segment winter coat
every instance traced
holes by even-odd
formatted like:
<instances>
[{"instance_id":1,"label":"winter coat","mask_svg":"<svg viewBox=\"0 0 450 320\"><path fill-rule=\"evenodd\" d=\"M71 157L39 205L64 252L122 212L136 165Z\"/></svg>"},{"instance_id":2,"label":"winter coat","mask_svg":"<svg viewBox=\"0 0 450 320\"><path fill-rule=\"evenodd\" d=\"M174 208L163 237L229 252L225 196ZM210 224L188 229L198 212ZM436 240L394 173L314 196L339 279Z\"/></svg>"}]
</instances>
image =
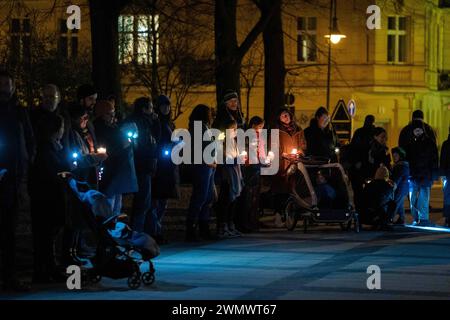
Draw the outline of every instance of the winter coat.
<instances>
[{"instance_id":1,"label":"winter coat","mask_svg":"<svg viewBox=\"0 0 450 320\"><path fill-rule=\"evenodd\" d=\"M446 178L450 178L450 136L449 134L449 138L443 143L441 151L440 163L441 173L442 175L448 177Z\"/></svg>"},{"instance_id":2,"label":"winter coat","mask_svg":"<svg viewBox=\"0 0 450 320\"><path fill-rule=\"evenodd\" d=\"M392 179L395 184L396 184L396 188L395 192L396 198L405 195L407 195L409 191L409 182L408 182L410 174L409 163L406 161L398 161L394 166L392 172Z\"/></svg>"},{"instance_id":3,"label":"winter coat","mask_svg":"<svg viewBox=\"0 0 450 320\"><path fill-rule=\"evenodd\" d=\"M386 146L382 145L376 140L372 140L368 153L365 158L362 162L362 174L365 179L369 178L373 178L377 170L380 166L382 164L390 170L391 168L391 159Z\"/></svg>"},{"instance_id":4,"label":"winter coat","mask_svg":"<svg viewBox=\"0 0 450 320\"><path fill-rule=\"evenodd\" d=\"M355 171L360 172L356 165L365 161L373 140L375 126L371 125L366 125L356 130L353 135L351 142L348 147L345 154L341 154L341 160L347 163L348 167Z\"/></svg>"},{"instance_id":5,"label":"winter coat","mask_svg":"<svg viewBox=\"0 0 450 320\"><path fill-rule=\"evenodd\" d=\"M223 146L225 149L223 153L224 157L224 165L219 165L218 169L221 173L221 178L228 183L227 184L230 189L228 193L229 197L230 197L229 201L232 202L236 200L240 195L243 189L244 185L243 174L242 176L241 165L238 161L240 155L240 151L237 147L237 143L235 139L232 139L231 142L232 145L227 148L225 144Z\"/></svg>"},{"instance_id":6,"label":"winter coat","mask_svg":"<svg viewBox=\"0 0 450 320\"><path fill-rule=\"evenodd\" d=\"M4 180L14 181L17 187L18 183L25 177L30 165L34 158L36 150L35 140L32 128L27 111L16 103L14 98L7 103L0 105L0 170L5 169L7 170Z\"/></svg>"},{"instance_id":7,"label":"winter coat","mask_svg":"<svg viewBox=\"0 0 450 320\"><path fill-rule=\"evenodd\" d=\"M299 152L307 149L307 145L303 130L301 128L292 135L280 129L279 132L279 152L280 156L279 167L278 173L272 178L272 192L277 194L284 194L290 192L290 187L288 179L286 174L288 169L290 165L290 162L282 158L282 153L291 154L292 150L296 148Z\"/></svg>"},{"instance_id":8,"label":"winter coat","mask_svg":"<svg viewBox=\"0 0 450 320\"><path fill-rule=\"evenodd\" d=\"M37 205L33 209L38 211L38 214L45 218L47 222L57 225L63 225L64 221L65 205L65 197L64 188L62 180L58 177L58 173L63 172L69 172L72 168L62 147L58 142L52 141L42 142L38 145L36 157L33 165L31 168L29 177L29 189L33 204Z\"/></svg>"},{"instance_id":9,"label":"winter coat","mask_svg":"<svg viewBox=\"0 0 450 320\"><path fill-rule=\"evenodd\" d=\"M135 166L137 175L141 174L145 174L153 176L156 172L158 155L157 156L158 148L158 144L161 133L160 121L154 115L150 115L143 113L134 113L125 120L125 123L134 122L138 129L138 137L134 144L134 152Z\"/></svg>"},{"instance_id":10,"label":"winter coat","mask_svg":"<svg viewBox=\"0 0 450 320\"><path fill-rule=\"evenodd\" d=\"M98 188L98 167L101 163L95 155L93 154L97 148L96 141L91 137L94 142L93 148L91 148L87 141L83 138L81 133L72 126L69 131L65 133L66 138L64 148L67 157L72 164L76 162L75 168L71 171L76 179L90 184L94 188ZM72 158L73 153L77 153L78 157L75 159ZM88 130L90 136L90 130Z\"/></svg>"},{"instance_id":11,"label":"winter coat","mask_svg":"<svg viewBox=\"0 0 450 320\"><path fill-rule=\"evenodd\" d=\"M158 145L158 163L156 173L152 181L152 198L159 199L179 198L180 194L180 182L179 167L172 162L171 155L174 144L172 141L172 134L175 127L170 119L161 118L161 137L160 142Z\"/></svg>"},{"instance_id":12,"label":"winter coat","mask_svg":"<svg viewBox=\"0 0 450 320\"><path fill-rule=\"evenodd\" d=\"M393 183L382 180L373 180L369 183L368 183L364 189L363 196L363 203L361 206L362 210L361 215L361 222L364 224L374 224L383 223L387 222L387 220L389 213L392 208L394 199L394 187Z\"/></svg>"},{"instance_id":13,"label":"winter coat","mask_svg":"<svg viewBox=\"0 0 450 320\"><path fill-rule=\"evenodd\" d=\"M30 120L32 125L35 138L37 144L38 144L42 141L41 140L46 138L45 136L46 126L49 121L59 115L59 111L57 110L53 112L48 111L39 106L39 108L31 112L30 113ZM64 129L67 130L67 128Z\"/></svg>"},{"instance_id":14,"label":"winter coat","mask_svg":"<svg viewBox=\"0 0 450 320\"><path fill-rule=\"evenodd\" d=\"M436 137L431 127L422 121L418 120L413 120L409 125L402 129L399 139L399 146L406 151L406 159L410 165L410 170L411 180L425 187L431 187L432 183L438 176L439 167L438 165L439 157L436 142Z\"/></svg>"},{"instance_id":15,"label":"winter coat","mask_svg":"<svg viewBox=\"0 0 450 320\"><path fill-rule=\"evenodd\" d=\"M102 164L103 170L101 181L99 181L99 190L108 197L121 194L130 193L134 193L138 191L138 187L134 161L133 145L128 140L126 133L121 131L117 125L106 123L103 119L99 118L94 123L98 142L98 146L106 148L108 157Z\"/></svg>"},{"instance_id":16,"label":"winter coat","mask_svg":"<svg viewBox=\"0 0 450 320\"><path fill-rule=\"evenodd\" d=\"M339 145L338 139L336 133L332 127L328 127L324 129L319 128L318 124L316 119L312 119L309 127L304 130L305 137L307 146L306 154L311 156L322 157L329 159L333 162L337 162L337 158L335 150Z\"/></svg>"}]
</instances>

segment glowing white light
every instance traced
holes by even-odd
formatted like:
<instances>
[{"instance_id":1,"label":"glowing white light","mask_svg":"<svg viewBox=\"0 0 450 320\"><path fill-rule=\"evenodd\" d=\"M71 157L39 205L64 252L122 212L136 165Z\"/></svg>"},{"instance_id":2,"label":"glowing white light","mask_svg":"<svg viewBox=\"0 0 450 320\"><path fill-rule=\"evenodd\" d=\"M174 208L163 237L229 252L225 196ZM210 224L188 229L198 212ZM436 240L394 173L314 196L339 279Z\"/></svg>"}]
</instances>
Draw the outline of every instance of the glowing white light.
<instances>
[{"instance_id":1,"label":"glowing white light","mask_svg":"<svg viewBox=\"0 0 450 320\"><path fill-rule=\"evenodd\" d=\"M101 147L97 149L97 153L102 154L106 154L106 150L107 152L106 148L102 147Z\"/></svg>"},{"instance_id":2,"label":"glowing white light","mask_svg":"<svg viewBox=\"0 0 450 320\"><path fill-rule=\"evenodd\" d=\"M74 159L78 158L78 153L73 153L72 156Z\"/></svg>"},{"instance_id":3,"label":"glowing white light","mask_svg":"<svg viewBox=\"0 0 450 320\"><path fill-rule=\"evenodd\" d=\"M340 151L340 149L339 148L335 148L335 152L337 155Z\"/></svg>"},{"instance_id":4,"label":"glowing white light","mask_svg":"<svg viewBox=\"0 0 450 320\"><path fill-rule=\"evenodd\" d=\"M218 137L219 142L220 141L223 141L224 140L226 136L225 133L221 132Z\"/></svg>"},{"instance_id":5,"label":"glowing white light","mask_svg":"<svg viewBox=\"0 0 450 320\"><path fill-rule=\"evenodd\" d=\"M291 153L292 155L296 155L298 151L298 150L294 148L295 149L292 149Z\"/></svg>"}]
</instances>

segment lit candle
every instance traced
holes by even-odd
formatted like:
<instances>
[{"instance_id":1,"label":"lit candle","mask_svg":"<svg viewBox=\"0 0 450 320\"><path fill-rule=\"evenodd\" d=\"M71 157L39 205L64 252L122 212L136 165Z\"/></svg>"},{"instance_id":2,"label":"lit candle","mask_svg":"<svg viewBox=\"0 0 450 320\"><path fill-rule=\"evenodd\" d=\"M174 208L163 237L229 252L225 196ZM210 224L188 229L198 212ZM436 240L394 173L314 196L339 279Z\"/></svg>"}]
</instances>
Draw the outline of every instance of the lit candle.
<instances>
[{"instance_id":1,"label":"lit candle","mask_svg":"<svg viewBox=\"0 0 450 320\"><path fill-rule=\"evenodd\" d=\"M219 142L220 141L224 140L226 136L225 137L225 133L221 132L218 137Z\"/></svg>"},{"instance_id":2,"label":"lit candle","mask_svg":"<svg viewBox=\"0 0 450 320\"><path fill-rule=\"evenodd\" d=\"M275 156L273 152L271 151L268 152L268 157L271 162L273 160Z\"/></svg>"},{"instance_id":3,"label":"lit candle","mask_svg":"<svg viewBox=\"0 0 450 320\"><path fill-rule=\"evenodd\" d=\"M296 155L297 153L297 149L293 148L295 149L292 149L291 153L292 155Z\"/></svg>"},{"instance_id":4,"label":"lit candle","mask_svg":"<svg viewBox=\"0 0 450 320\"><path fill-rule=\"evenodd\" d=\"M246 157L247 156L247 152L246 151L242 151L241 156Z\"/></svg>"},{"instance_id":5,"label":"lit candle","mask_svg":"<svg viewBox=\"0 0 450 320\"><path fill-rule=\"evenodd\" d=\"M339 148L335 148L335 152L337 155L340 151L340 149Z\"/></svg>"},{"instance_id":6,"label":"lit candle","mask_svg":"<svg viewBox=\"0 0 450 320\"><path fill-rule=\"evenodd\" d=\"M101 147L97 149L97 153L102 154L106 154L106 149L107 148Z\"/></svg>"}]
</instances>

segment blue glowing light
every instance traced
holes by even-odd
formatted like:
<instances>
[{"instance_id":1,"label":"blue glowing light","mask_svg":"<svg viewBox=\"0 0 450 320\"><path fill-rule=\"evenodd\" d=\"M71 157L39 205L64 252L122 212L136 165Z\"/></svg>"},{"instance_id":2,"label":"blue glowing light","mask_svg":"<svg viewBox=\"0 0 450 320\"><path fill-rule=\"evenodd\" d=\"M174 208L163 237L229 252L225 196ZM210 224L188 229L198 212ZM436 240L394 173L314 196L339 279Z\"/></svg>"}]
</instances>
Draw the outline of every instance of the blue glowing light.
<instances>
[{"instance_id":1,"label":"blue glowing light","mask_svg":"<svg viewBox=\"0 0 450 320\"><path fill-rule=\"evenodd\" d=\"M419 226L409 225L405 225L405 227L409 228L422 230L429 231L435 231L439 232L450 233L450 229L449 228L441 227L433 227Z\"/></svg>"},{"instance_id":2,"label":"blue glowing light","mask_svg":"<svg viewBox=\"0 0 450 320\"><path fill-rule=\"evenodd\" d=\"M132 136L133 138L133 133L131 131L127 133L127 136L131 138Z\"/></svg>"},{"instance_id":3,"label":"blue glowing light","mask_svg":"<svg viewBox=\"0 0 450 320\"><path fill-rule=\"evenodd\" d=\"M165 156L168 156L169 155L169 151L167 150L165 150L164 153Z\"/></svg>"},{"instance_id":4,"label":"blue glowing light","mask_svg":"<svg viewBox=\"0 0 450 320\"><path fill-rule=\"evenodd\" d=\"M77 159L78 157L78 153L74 152L72 155L72 158Z\"/></svg>"}]
</instances>

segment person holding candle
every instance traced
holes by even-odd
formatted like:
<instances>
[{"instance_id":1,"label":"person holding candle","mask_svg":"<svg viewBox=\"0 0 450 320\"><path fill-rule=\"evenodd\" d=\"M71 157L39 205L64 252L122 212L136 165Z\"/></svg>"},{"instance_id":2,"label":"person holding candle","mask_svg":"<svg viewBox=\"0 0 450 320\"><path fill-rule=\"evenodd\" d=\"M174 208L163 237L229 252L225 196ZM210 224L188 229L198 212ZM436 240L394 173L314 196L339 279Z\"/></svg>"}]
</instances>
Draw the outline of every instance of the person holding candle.
<instances>
[{"instance_id":1,"label":"person holding candle","mask_svg":"<svg viewBox=\"0 0 450 320\"><path fill-rule=\"evenodd\" d=\"M275 204L274 209L276 214L275 217L275 225L278 227L282 227L281 214L285 200L286 200L292 186L291 186L287 176L287 170L291 163L286 157L291 156L297 156L304 155L307 145L303 130L297 125L294 115L288 108L281 108L278 113L273 128L279 130L279 143L280 161L278 173L272 177L272 184L271 188Z\"/></svg>"},{"instance_id":2,"label":"person holding candle","mask_svg":"<svg viewBox=\"0 0 450 320\"><path fill-rule=\"evenodd\" d=\"M238 197L240 196L244 186L240 163L243 163L247 158L247 152L238 150L236 139L238 126L236 120L229 119L224 121L224 127L226 131L226 137L225 142L223 145L224 164L219 167L221 171L221 176L220 191L218 201L216 204L217 217L218 237L222 239L227 238L239 237L243 234L237 230L235 226L236 206Z\"/></svg>"},{"instance_id":3,"label":"person holding candle","mask_svg":"<svg viewBox=\"0 0 450 320\"><path fill-rule=\"evenodd\" d=\"M102 166L103 170L99 184L99 189L107 198L112 208L113 214L120 214L122 206L122 194L138 192L137 180L135 171L133 147L116 122L114 105L109 100L99 100L95 107L95 114L96 118L94 124L99 148L97 149L97 153L108 154L108 159L103 162Z\"/></svg>"},{"instance_id":4,"label":"person holding candle","mask_svg":"<svg viewBox=\"0 0 450 320\"><path fill-rule=\"evenodd\" d=\"M243 233L257 232L259 228L259 211L261 180L261 167L263 166L270 165L270 156L266 155L265 142L261 137L261 132L265 126L265 122L262 118L255 116L250 119L249 124L249 128L255 130L256 135L253 141L249 141L248 147L249 155L245 164L242 168L244 179L244 189L239 201L243 209L241 214L235 217L236 228Z\"/></svg>"}]
</instances>

